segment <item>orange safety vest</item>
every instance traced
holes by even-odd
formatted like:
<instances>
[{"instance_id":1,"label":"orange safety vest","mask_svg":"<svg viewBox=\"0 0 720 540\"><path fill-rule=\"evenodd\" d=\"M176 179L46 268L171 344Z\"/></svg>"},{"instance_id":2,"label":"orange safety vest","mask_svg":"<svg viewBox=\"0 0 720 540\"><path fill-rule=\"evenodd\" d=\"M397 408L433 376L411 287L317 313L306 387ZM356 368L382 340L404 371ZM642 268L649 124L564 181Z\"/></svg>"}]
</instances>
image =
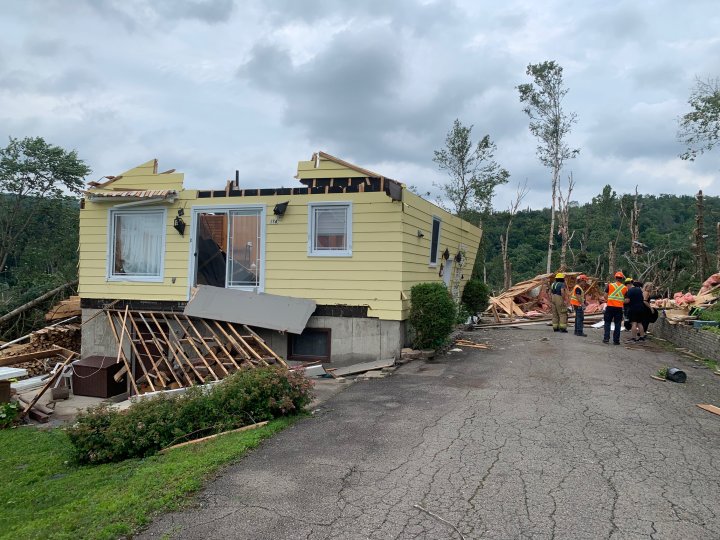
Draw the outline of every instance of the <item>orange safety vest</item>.
<instances>
[{"instance_id":1,"label":"orange safety vest","mask_svg":"<svg viewBox=\"0 0 720 540\"><path fill-rule=\"evenodd\" d=\"M608 293L607 305L610 307L618 307L622 308L624 306L624 302L625 296L627 292L627 287L621 283L611 283L607 285L609 294Z\"/></svg>"},{"instance_id":2,"label":"orange safety vest","mask_svg":"<svg viewBox=\"0 0 720 540\"><path fill-rule=\"evenodd\" d=\"M573 290L570 300L571 305L576 306L582 306L584 302L584 292L582 288L578 285L576 285Z\"/></svg>"}]
</instances>

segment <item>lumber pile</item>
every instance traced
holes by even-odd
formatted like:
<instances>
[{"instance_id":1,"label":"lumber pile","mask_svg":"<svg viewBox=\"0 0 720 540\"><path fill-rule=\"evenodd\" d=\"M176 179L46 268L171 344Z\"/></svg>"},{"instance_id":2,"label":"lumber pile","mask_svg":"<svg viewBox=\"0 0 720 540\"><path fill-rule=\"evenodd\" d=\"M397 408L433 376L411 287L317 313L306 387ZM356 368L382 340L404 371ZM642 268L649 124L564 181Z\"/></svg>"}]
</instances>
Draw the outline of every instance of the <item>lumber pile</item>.
<instances>
[{"instance_id":1,"label":"lumber pile","mask_svg":"<svg viewBox=\"0 0 720 540\"><path fill-rule=\"evenodd\" d=\"M157 391L188 387L220 380L237 370L277 364L287 367L287 363L271 349L262 338L246 325L186 316L181 313L170 312L126 310L107 310L106 314L110 328L118 346L116 362L124 364L123 369L114 377L118 382L129 373L129 382L132 392L136 395Z\"/></svg>"},{"instance_id":2,"label":"lumber pile","mask_svg":"<svg viewBox=\"0 0 720 540\"><path fill-rule=\"evenodd\" d=\"M494 318L495 323L514 322L517 318L538 319L547 318L551 310L551 304L549 288L555 277L555 273L539 275L529 280L517 283L497 296L490 298L486 313ZM586 290L586 299L588 304L584 313L589 314L601 312L603 307L601 302L602 292L597 278L589 277L587 284L582 287ZM565 283L570 290L575 286L576 280L580 272L565 272Z\"/></svg>"},{"instance_id":3,"label":"lumber pile","mask_svg":"<svg viewBox=\"0 0 720 540\"><path fill-rule=\"evenodd\" d=\"M46 321L52 321L81 315L80 298L79 296L71 296L71 297L58 303L54 306L46 313L45 318Z\"/></svg>"},{"instance_id":4,"label":"lumber pile","mask_svg":"<svg viewBox=\"0 0 720 540\"><path fill-rule=\"evenodd\" d=\"M28 335L29 343L12 345L0 351L0 366L6 366L11 365L27 369L30 377L49 373L49 368L57 362L59 357L63 357L63 351L80 351L81 328L79 324L66 324L41 329Z\"/></svg>"}]
</instances>

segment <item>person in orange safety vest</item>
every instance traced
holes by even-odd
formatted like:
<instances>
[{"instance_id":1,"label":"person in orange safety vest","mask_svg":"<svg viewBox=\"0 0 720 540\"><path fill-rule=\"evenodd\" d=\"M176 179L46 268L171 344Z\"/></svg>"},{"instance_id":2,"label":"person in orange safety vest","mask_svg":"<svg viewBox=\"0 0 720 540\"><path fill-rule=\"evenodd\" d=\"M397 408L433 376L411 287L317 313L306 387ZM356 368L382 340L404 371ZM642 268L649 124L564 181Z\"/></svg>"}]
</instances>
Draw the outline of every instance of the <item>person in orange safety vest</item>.
<instances>
[{"instance_id":1,"label":"person in orange safety vest","mask_svg":"<svg viewBox=\"0 0 720 540\"><path fill-rule=\"evenodd\" d=\"M623 281L625 277L623 273L619 271L615 273L615 283L608 283L605 290L607 297L607 304L604 315L604 332L603 343L609 344L611 324L614 323L613 342L616 346L620 344L621 325L623 320L623 309L628 288L624 285Z\"/></svg>"},{"instance_id":2,"label":"person in orange safety vest","mask_svg":"<svg viewBox=\"0 0 720 540\"><path fill-rule=\"evenodd\" d=\"M577 278L576 283L573 288L570 298L570 302L575 312L575 329L574 333L576 336L587 337L583 330L584 320L584 311L586 303L585 298L585 291L582 287L587 285L587 276L584 274L580 274Z\"/></svg>"}]
</instances>

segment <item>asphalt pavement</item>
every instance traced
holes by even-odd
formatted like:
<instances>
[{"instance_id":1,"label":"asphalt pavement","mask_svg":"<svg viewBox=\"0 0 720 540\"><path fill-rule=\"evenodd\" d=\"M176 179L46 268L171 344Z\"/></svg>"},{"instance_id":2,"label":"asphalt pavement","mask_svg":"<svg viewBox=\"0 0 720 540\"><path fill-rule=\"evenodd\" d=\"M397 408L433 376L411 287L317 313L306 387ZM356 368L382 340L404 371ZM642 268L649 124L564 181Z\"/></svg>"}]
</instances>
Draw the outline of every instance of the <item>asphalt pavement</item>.
<instances>
[{"instance_id":1,"label":"asphalt pavement","mask_svg":"<svg viewBox=\"0 0 720 540\"><path fill-rule=\"evenodd\" d=\"M357 382L322 404L315 414L274 437L218 476L186 510L159 517L140 537L196 539L517 539L719 539L720 531L720 417L695 407L698 402L720 405L720 378L699 363L662 348L657 342L626 347L601 344L601 331L588 329L589 338L556 333L544 326L470 332L464 337L491 344L491 350L470 349L404 365L386 378ZM656 381L649 377L661 366L681 367L689 376L686 384Z\"/></svg>"}]
</instances>

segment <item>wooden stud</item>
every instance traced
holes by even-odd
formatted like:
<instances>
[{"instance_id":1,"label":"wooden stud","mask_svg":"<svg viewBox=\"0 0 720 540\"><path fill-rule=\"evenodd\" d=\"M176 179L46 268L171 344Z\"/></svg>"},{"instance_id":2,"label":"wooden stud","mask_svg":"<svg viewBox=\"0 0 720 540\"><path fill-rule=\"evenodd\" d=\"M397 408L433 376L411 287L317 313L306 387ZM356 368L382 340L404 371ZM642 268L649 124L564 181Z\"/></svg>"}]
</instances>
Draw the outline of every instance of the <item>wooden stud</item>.
<instances>
[{"instance_id":1,"label":"wooden stud","mask_svg":"<svg viewBox=\"0 0 720 540\"><path fill-rule=\"evenodd\" d=\"M146 342L142 337L139 329L132 315L129 318L133 329L135 332L151 364L156 376L163 387L166 387L165 377L161 372L149 350ZM134 344L133 340L129 341L135 348L138 363L142 366L143 364L140 352ZM146 374L149 378L150 374L146 373Z\"/></svg>"},{"instance_id":2,"label":"wooden stud","mask_svg":"<svg viewBox=\"0 0 720 540\"><path fill-rule=\"evenodd\" d=\"M253 356L258 360L264 364L265 366L269 365L266 360L259 355L245 340L237 331L232 324L233 323L228 323L228 327L237 340L246 348L248 349L252 356Z\"/></svg>"},{"instance_id":3,"label":"wooden stud","mask_svg":"<svg viewBox=\"0 0 720 540\"><path fill-rule=\"evenodd\" d=\"M181 344L181 339L175 332L169 320L166 318L165 313L158 314L163 318L164 322L168 325L168 330L172 335L175 342L177 346L177 352L183 357L194 373L203 384L205 383L205 378L198 372L190 359L186 354ZM153 317L154 319L154 314L151 314Z\"/></svg>"},{"instance_id":4,"label":"wooden stud","mask_svg":"<svg viewBox=\"0 0 720 540\"><path fill-rule=\"evenodd\" d=\"M136 364L139 364L141 369L144 375L146 380L151 388L152 391L156 391L156 390L151 380L147 370L144 364L140 359L141 354L135 345L134 341L130 338L129 343L134 354L136 358ZM126 305L126 314L129 308ZM124 325L128 324L125 321ZM132 322L132 317L130 317L130 318Z\"/></svg>"},{"instance_id":5,"label":"wooden stud","mask_svg":"<svg viewBox=\"0 0 720 540\"><path fill-rule=\"evenodd\" d=\"M697 404L697 407L717 415L720 415L720 407L715 406L710 404Z\"/></svg>"},{"instance_id":6,"label":"wooden stud","mask_svg":"<svg viewBox=\"0 0 720 540\"><path fill-rule=\"evenodd\" d=\"M228 358L235 367L239 371L240 367L232 356L227 350L222 343L222 341L205 319L200 319L207 329L210 332L220 348L223 352Z\"/></svg>"},{"instance_id":7,"label":"wooden stud","mask_svg":"<svg viewBox=\"0 0 720 540\"><path fill-rule=\"evenodd\" d=\"M179 448L198 443L213 439L223 435L245 431L259 428L268 424L268 421L264 421L236 429L218 433L197 439L177 444L163 449L159 451L161 455L173 449Z\"/></svg>"},{"instance_id":8,"label":"wooden stud","mask_svg":"<svg viewBox=\"0 0 720 540\"><path fill-rule=\"evenodd\" d=\"M204 363L208 370L213 376L216 381L219 381L220 379L215 372L210 366L208 362L195 345L193 338L189 336L187 329L183 324L177 314L174 313L172 314L175 319L183 328L188 336L188 341L200 360ZM186 321L188 320L186 317Z\"/></svg>"},{"instance_id":9,"label":"wooden stud","mask_svg":"<svg viewBox=\"0 0 720 540\"><path fill-rule=\"evenodd\" d=\"M124 353L122 340L119 337L110 311L106 311L106 313L110 327L118 345L118 360L115 361L118 363L120 358L122 358L129 381L136 394L134 395L139 395L139 391L133 376L131 368L131 364Z\"/></svg>"},{"instance_id":10,"label":"wooden stud","mask_svg":"<svg viewBox=\"0 0 720 540\"><path fill-rule=\"evenodd\" d=\"M190 317L186 317L187 321L194 332L197 335L198 339L204 346L208 351L213 359L218 365L225 373L226 376L230 374L222 363L218 358L215 353L205 340L197 329L194 323Z\"/></svg>"},{"instance_id":11,"label":"wooden stud","mask_svg":"<svg viewBox=\"0 0 720 540\"><path fill-rule=\"evenodd\" d=\"M233 337L229 335L218 321L214 319L214 323L223 335L227 338L228 342L232 345L234 349L238 351L243 357L243 363L247 363L250 367L254 367L254 364L250 360L250 355Z\"/></svg>"},{"instance_id":12,"label":"wooden stud","mask_svg":"<svg viewBox=\"0 0 720 540\"><path fill-rule=\"evenodd\" d=\"M182 372L189 386L193 386L194 382L186 370L179 356L175 352L173 348L173 344L163 330L161 326L155 317L153 313L147 313L152 319L158 331L161 335L168 347L168 350L174 360L178 365L179 368Z\"/></svg>"},{"instance_id":13,"label":"wooden stud","mask_svg":"<svg viewBox=\"0 0 720 540\"><path fill-rule=\"evenodd\" d=\"M279 362L284 366L287 367L286 362L279 356L266 344L264 339L262 338L249 327L247 325L243 325L243 328L252 335L259 344L263 348L272 356Z\"/></svg>"},{"instance_id":14,"label":"wooden stud","mask_svg":"<svg viewBox=\"0 0 720 540\"><path fill-rule=\"evenodd\" d=\"M165 363L176 383L183 387L183 384L177 376L172 366L167 357L164 353L161 344L157 338L154 332L145 318L142 312L138 312L139 317L143 322L150 333L151 339L158 351L161 356L161 360Z\"/></svg>"}]
</instances>

